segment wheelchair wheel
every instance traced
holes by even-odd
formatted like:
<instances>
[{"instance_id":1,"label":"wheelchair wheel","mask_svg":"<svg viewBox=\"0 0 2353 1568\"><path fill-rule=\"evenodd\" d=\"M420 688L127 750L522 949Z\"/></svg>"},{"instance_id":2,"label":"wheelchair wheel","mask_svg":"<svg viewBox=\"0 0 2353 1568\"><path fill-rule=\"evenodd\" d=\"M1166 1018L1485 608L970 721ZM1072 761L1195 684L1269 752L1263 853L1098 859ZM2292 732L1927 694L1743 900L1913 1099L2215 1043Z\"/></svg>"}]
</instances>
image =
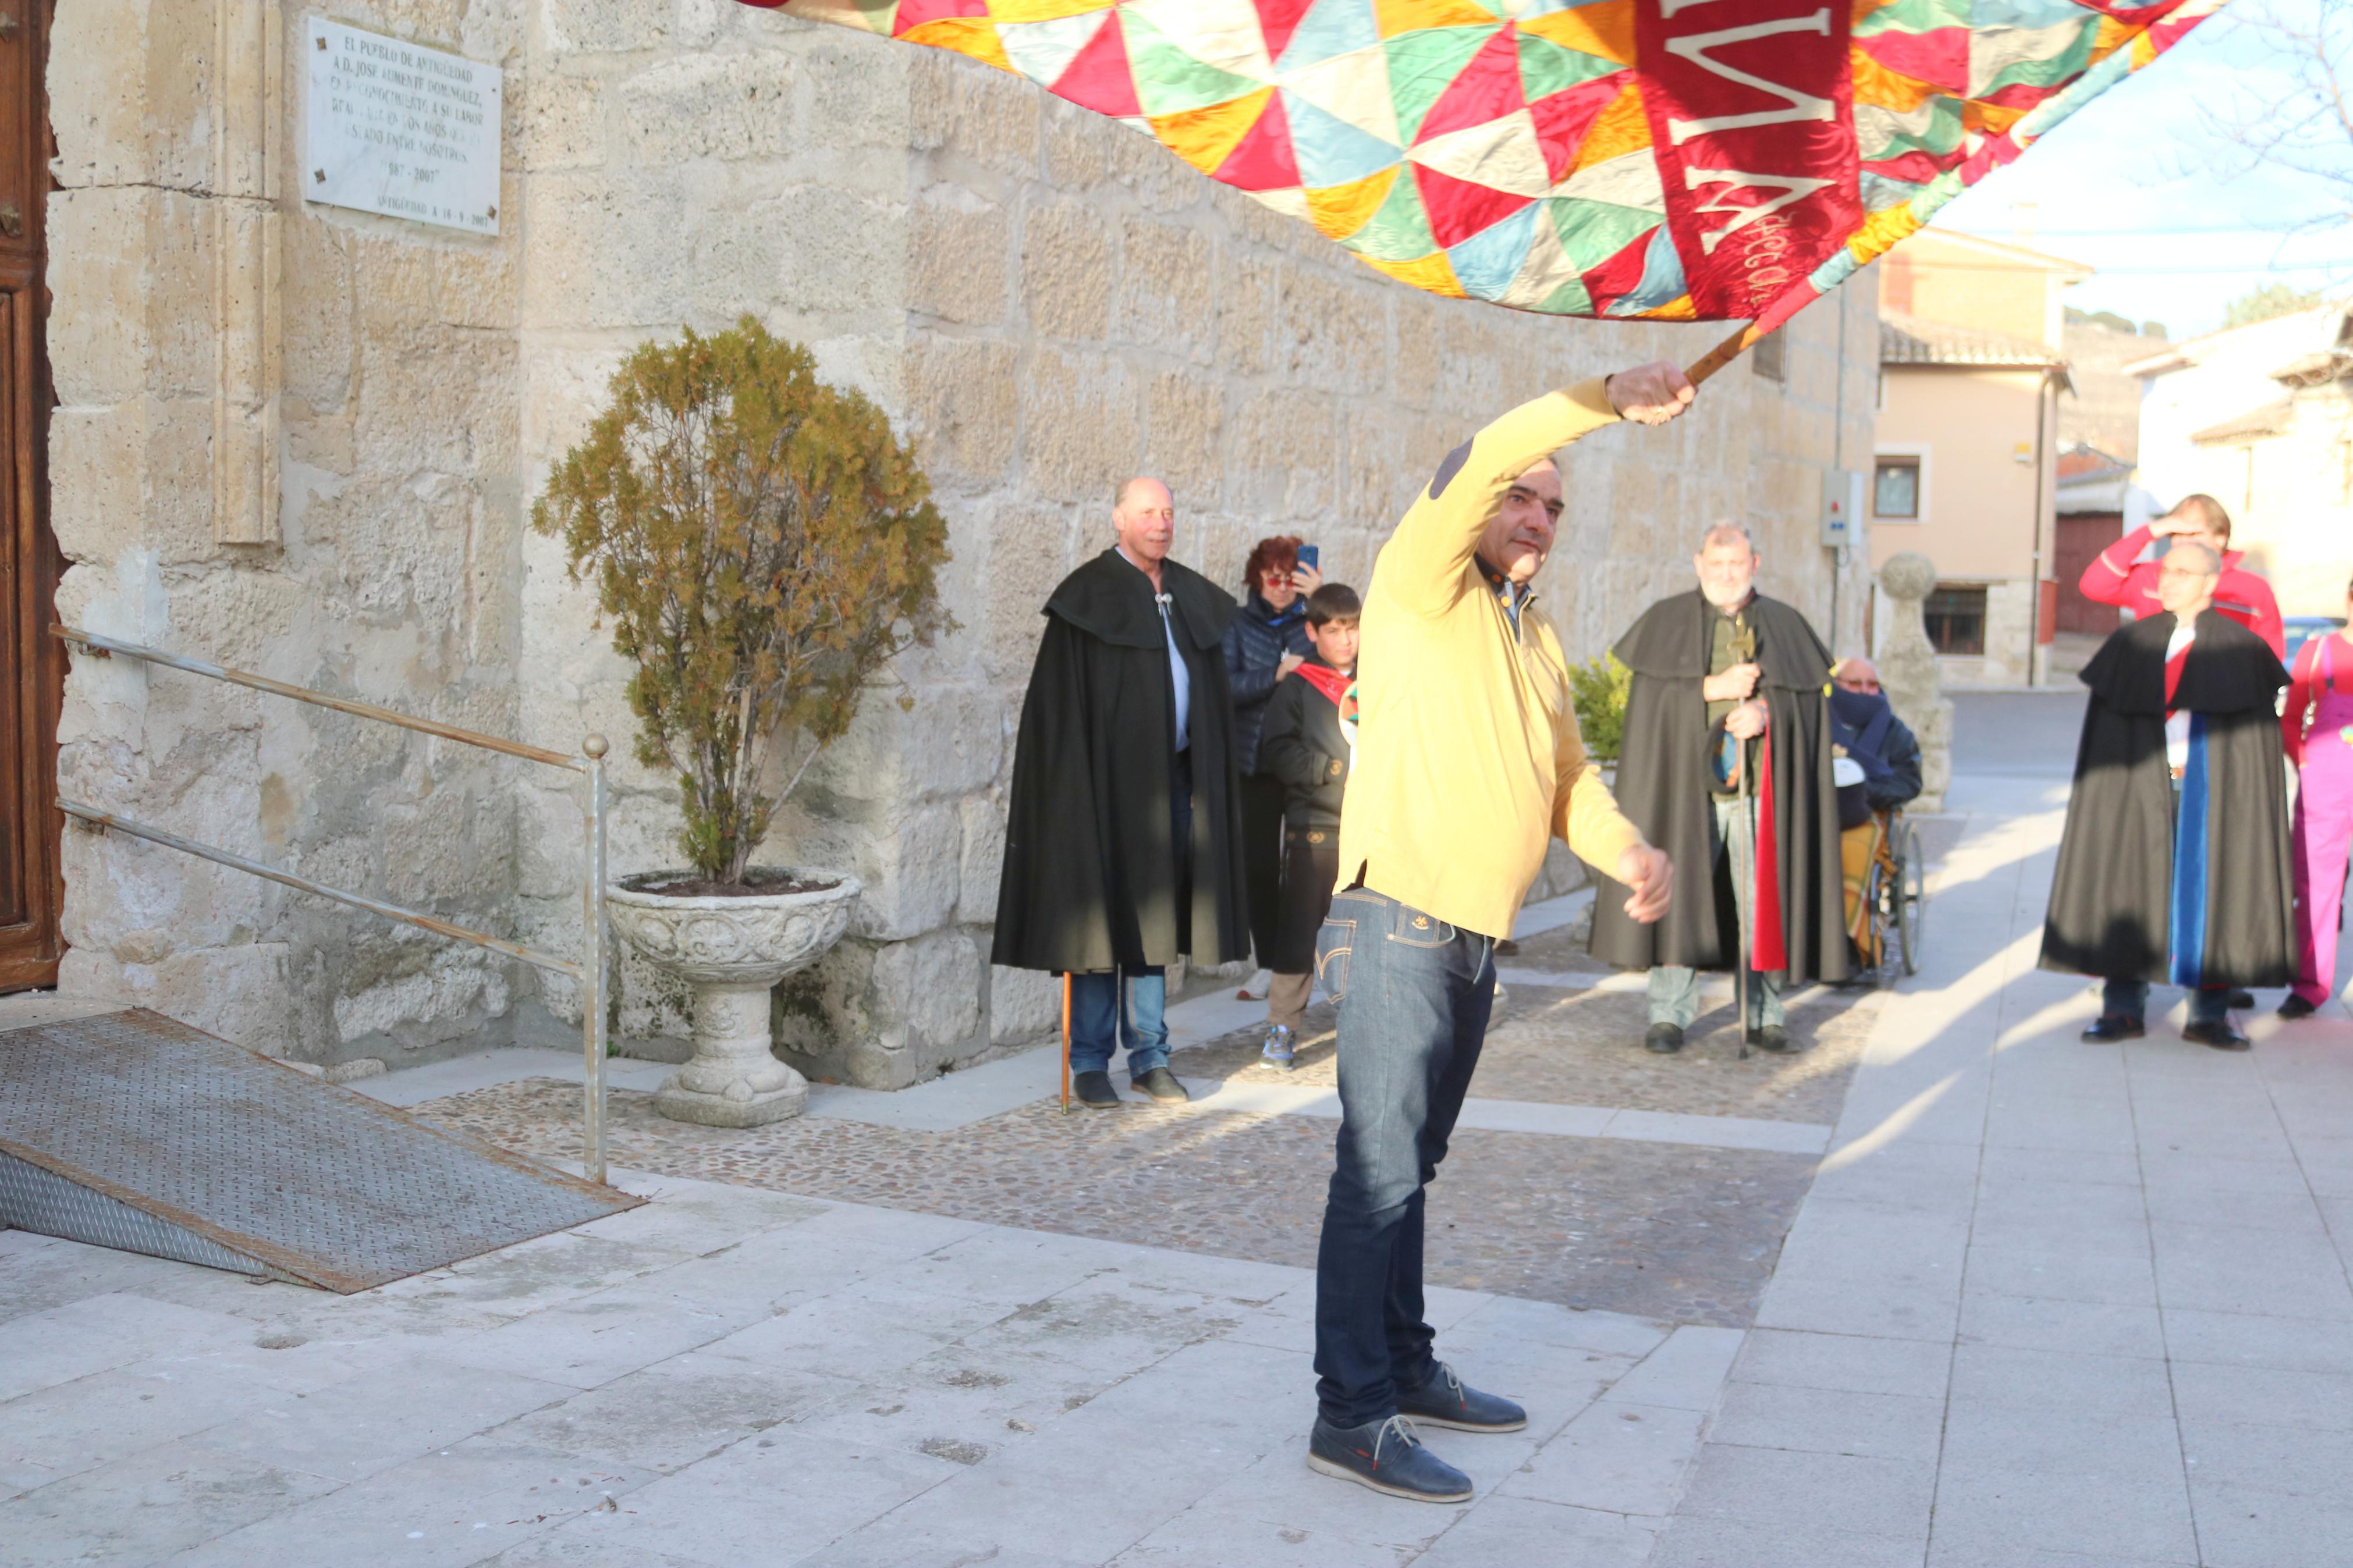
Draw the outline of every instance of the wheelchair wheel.
<instances>
[{"instance_id":1,"label":"wheelchair wheel","mask_svg":"<svg viewBox=\"0 0 2353 1568\"><path fill-rule=\"evenodd\" d=\"M1898 875L1894 887L1897 932L1904 974L1916 974L1923 948L1925 911L1925 858L1915 828L1905 823L1898 844Z\"/></svg>"},{"instance_id":2,"label":"wheelchair wheel","mask_svg":"<svg viewBox=\"0 0 2353 1568\"><path fill-rule=\"evenodd\" d=\"M1895 884L1883 862L1875 857L1866 874L1861 899L1869 946L1870 973L1874 984L1883 989L1894 983L1899 960L1894 946L1898 937L1894 926L1898 902L1894 896Z\"/></svg>"}]
</instances>

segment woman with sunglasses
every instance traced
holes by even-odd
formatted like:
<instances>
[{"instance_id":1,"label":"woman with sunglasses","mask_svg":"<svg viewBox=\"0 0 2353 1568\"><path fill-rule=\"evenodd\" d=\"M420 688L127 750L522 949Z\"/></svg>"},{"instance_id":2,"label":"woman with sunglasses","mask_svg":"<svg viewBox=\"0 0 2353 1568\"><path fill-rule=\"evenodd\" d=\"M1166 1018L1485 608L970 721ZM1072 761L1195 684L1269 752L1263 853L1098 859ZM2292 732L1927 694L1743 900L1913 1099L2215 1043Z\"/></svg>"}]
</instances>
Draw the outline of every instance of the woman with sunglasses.
<instances>
[{"instance_id":1,"label":"woman with sunglasses","mask_svg":"<svg viewBox=\"0 0 2353 1568\"><path fill-rule=\"evenodd\" d=\"M1277 934L1282 903L1282 827L1286 789L1281 780L1259 770L1258 741L1267 706L1278 681L1300 665L1311 649L1306 629L1305 600L1323 581L1317 567L1299 563L1300 538L1275 536L1259 540L1244 563L1245 594L1241 609L1229 623L1223 642L1234 713L1234 752L1239 776L1248 905L1257 972L1240 994L1247 999L1264 999L1271 978L1268 963Z\"/></svg>"}]
</instances>

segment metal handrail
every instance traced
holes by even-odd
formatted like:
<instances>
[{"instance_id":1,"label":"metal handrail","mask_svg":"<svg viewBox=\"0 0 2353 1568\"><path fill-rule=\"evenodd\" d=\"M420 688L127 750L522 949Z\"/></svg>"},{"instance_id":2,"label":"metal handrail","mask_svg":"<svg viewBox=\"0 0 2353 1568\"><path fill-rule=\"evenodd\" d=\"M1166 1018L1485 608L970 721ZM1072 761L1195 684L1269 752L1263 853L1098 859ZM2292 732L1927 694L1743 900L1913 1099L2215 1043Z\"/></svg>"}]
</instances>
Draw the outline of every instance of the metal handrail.
<instances>
[{"instance_id":1,"label":"metal handrail","mask_svg":"<svg viewBox=\"0 0 2353 1568\"><path fill-rule=\"evenodd\" d=\"M588 797L584 817L586 860L583 892L584 951L580 960L567 959L385 901L335 888L75 800L59 798L58 809L93 831L122 833L497 952L578 981L583 989L584 1113L584 1169L590 1181L606 1182L606 1058L608 930L605 904L607 800L604 760L609 746L603 735L588 734L577 758L120 640L53 623L50 634L100 658L122 656L585 774Z\"/></svg>"},{"instance_id":2,"label":"metal handrail","mask_svg":"<svg viewBox=\"0 0 2353 1568\"><path fill-rule=\"evenodd\" d=\"M585 773L587 765L580 758L408 715L388 708L320 692L254 674L122 641L67 626L52 624L50 633L67 643L85 647L101 658L116 654L430 734L527 760Z\"/></svg>"}]
</instances>

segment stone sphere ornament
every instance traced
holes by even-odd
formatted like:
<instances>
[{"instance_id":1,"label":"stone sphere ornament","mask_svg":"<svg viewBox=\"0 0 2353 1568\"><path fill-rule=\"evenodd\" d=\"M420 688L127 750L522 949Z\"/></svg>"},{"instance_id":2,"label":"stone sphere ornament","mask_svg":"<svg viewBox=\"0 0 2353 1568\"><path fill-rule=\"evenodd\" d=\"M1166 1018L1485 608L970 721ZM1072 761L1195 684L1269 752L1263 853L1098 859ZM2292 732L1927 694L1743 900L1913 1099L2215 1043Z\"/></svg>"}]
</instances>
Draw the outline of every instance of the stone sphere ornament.
<instances>
[{"instance_id":1,"label":"stone sphere ornament","mask_svg":"<svg viewBox=\"0 0 2353 1568\"><path fill-rule=\"evenodd\" d=\"M855 876L815 868L754 868L746 879L753 888L777 887L779 891L668 892L658 889L705 887L692 870L644 873L622 879L607 889L607 916L614 931L653 966L684 983L692 995L691 1056L657 1091L656 1110L669 1120L727 1128L753 1128L797 1116L805 1110L808 1086L800 1073L773 1055L769 993L783 979L816 963L845 932L862 887Z\"/></svg>"}]
</instances>

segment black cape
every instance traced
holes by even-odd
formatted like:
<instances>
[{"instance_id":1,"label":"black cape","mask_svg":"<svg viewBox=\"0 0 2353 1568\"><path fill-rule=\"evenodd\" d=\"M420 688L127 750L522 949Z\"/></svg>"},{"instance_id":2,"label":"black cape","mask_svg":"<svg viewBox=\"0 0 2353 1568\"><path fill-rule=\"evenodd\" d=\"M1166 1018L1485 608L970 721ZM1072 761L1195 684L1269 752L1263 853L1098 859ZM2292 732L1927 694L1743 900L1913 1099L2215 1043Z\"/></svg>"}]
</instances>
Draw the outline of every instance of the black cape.
<instances>
[{"instance_id":1,"label":"black cape","mask_svg":"<svg viewBox=\"0 0 2353 1568\"><path fill-rule=\"evenodd\" d=\"M1701 689L1707 671L1715 608L1695 590L1653 604L1612 650L1632 673L1615 792L1620 809L1651 844L1669 852L1677 871L1674 894L1665 916L1654 925L1640 925L1623 913L1625 889L1599 869L1590 950L1595 958L1630 970L1668 965L1728 970L1741 949L1728 868L1710 880L1714 842L1710 753L1715 742ZM1748 612L1758 638L1759 688L1769 708L1783 930L1790 975L1836 981L1850 973L1826 700L1830 655L1800 612L1758 595Z\"/></svg>"},{"instance_id":2,"label":"black cape","mask_svg":"<svg viewBox=\"0 0 2353 1568\"><path fill-rule=\"evenodd\" d=\"M2090 692L2047 917L2040 967L2114 979L2240 987L2284 986L2295 980L2289 826L2276 695L2288 676L2261 637L2221 613L2200 614L2176 696L2176 707L2200 716L2202 737L2179 799L2187 810L2203 795L2204 812L2183 837L2204 842L2200 864L2177 866L2176 796L2166 755L2165 658L2177 617L2162 613L2135 621L2111 636L2080 675ZM2172 953L2177 893L2183 913L2204 929L2195 952Z\"/></svg>"},{"instance_id":3,"label":"black cape","mask_svg":"<svg viewBox=\"0 0 2353 1568\"><path fill-rule=\"evenodd\" d=\"M1176 562L1163 563L1163 581L1172 598L1171 629L1190 675L1188 727L1193 808L1189 867L1176 865L1171 783L1175 737L1174 689L1163 626L1148 577L1113 549L1079 567L1058 586L1044 609L1048 623L1025 699L1017 742L992 958L997 965L1054 972L1102 972L1116 965L1168 965L1183 954L1207 965L1244 958L1249 951L1239 801L1232 758L1232 712L1221 638L1238 606L1231 595Z\"/></svg>"}]
</instances>

